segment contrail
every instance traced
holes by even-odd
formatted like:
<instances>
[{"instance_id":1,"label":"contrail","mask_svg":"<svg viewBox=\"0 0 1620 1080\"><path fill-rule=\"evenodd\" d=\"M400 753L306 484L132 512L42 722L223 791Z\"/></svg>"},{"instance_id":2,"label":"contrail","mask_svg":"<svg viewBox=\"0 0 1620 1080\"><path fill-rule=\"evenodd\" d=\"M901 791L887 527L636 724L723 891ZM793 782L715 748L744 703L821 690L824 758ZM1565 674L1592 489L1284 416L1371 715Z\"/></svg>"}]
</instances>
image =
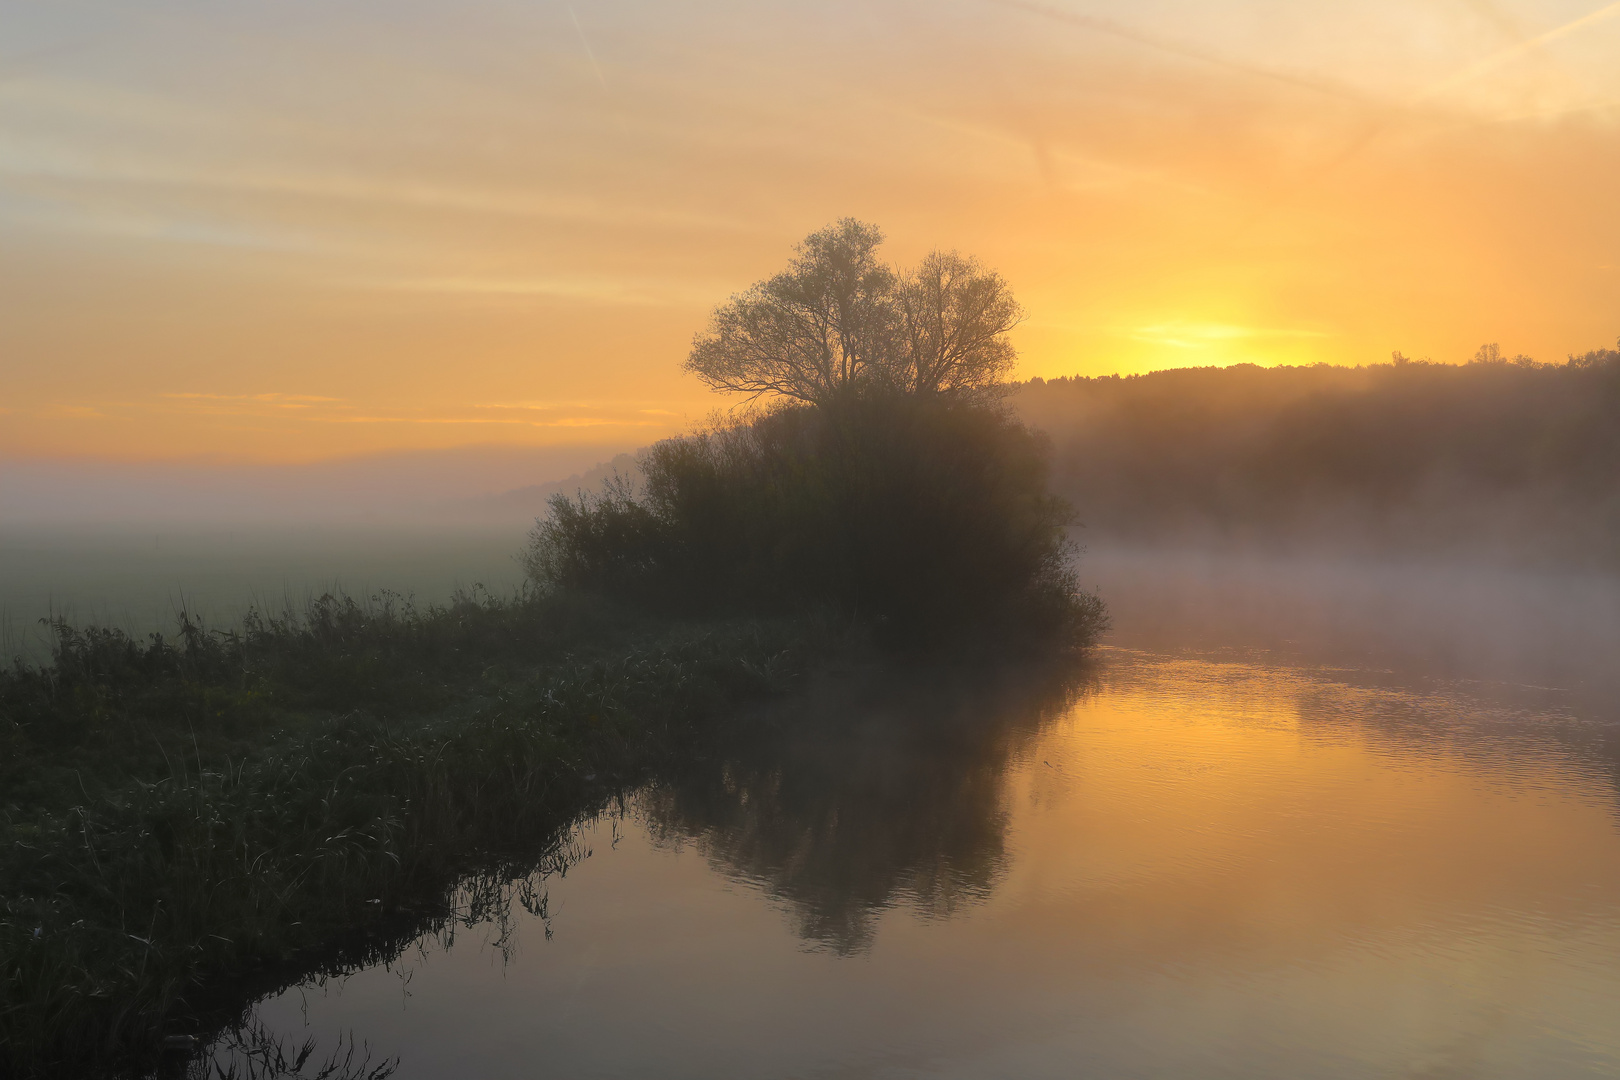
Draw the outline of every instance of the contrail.
<instances>
[{"instance_id":1,"label":"contrail","mask_svg":"<svg viewBox=\"0 0 1620 1080\"><path fill-rule=\"evenodd\" d=\"M1403 112L1413 110L1427 99L1463 84L1502 64L1536 50L1543 46L1620 14L1620 0L1616 0L1579 18L1514 44L1489 55L1401 102L1399 108ZM1257 214L1239 230L1238 236L1247 232L1263 218L1272 214L1283 205L1293 202L1300 194L1349 162L1380 137L1395 121L1397 113L1392 111L1375 116L1368 125L1348 142L1338 154L1301 177L1275 201Z\"/></svg>"},{"instance_id":2,"label":"contrail","mask_svg":"<svg viewBox=\"0 0 1620 1080\"><path fill-rule=\"evenodd\" d=\"M1578 31L1620 15L1620 2L1614 2L1569 22L1491 54L1469 65L1453 75L1421 91L1413 100L1415 102L1446 91L1480 76L1494 68Z\"/></svg>"},{"instance_id":3,"label":"contrail","mask_svg":"<svg viewBox=\"0 0 1620 1080\"><path fill-rule=\"evenodd\" d=\"M1033 0L986 0L991 4L1043 17L1097 33L1122 39L1153 49L1223 68L1255 78L1279 82L1307 89L1326 95L1367 103L1371 99L1347 87L1247 63L1152 34L1105 18L1073 12Z\"/></svg>"},{"instance_id":4,"label":"contrail","mask_svg":"<svg viewBox=\"0 0 1620 1080\"><path fill-rule=\"evenodd\" d=\"M986 0L993 5L1037 15L1094 32L1127 40L1151 48L1255 77L1294 85L1325 94L1373 104L1374 100L1347 87L1246 63L1133 28L1106 18L1073 12L1033 0ZM1486 56L1448 77L1418 92L1404 103L1409 106L1475 78L1502 64L1576 32L1620 15L1620 0L1616 0L1583 16Z\"/></svg>"},{"instance_id":5,"label":"contrail","mask_svg":"<svg viewBox=\"0 0 1620 1080\"><path fill-rule=\"evenodd\" d=\"M1498 66L1555 41L1620 15L1620 0L1616 0L1588 14L1497 51L1401 101L1386 102L1365 96L1345 87L1248 64L1152 34L1103 18L1072 12L1034 0L986 0L998 6L1018 10L1205 63L1253 77L1280 82L1347 99L1372 107L1371 117L1338 153L1302 176L1279 199L1256 216L1263 218L1361 153L1387 130L1401 113L1417 107L1427 99L1481 75ZM1248 232L1252 221L1238 231Z\"/></svg>"},{"instance_id":6,"label":"contrail","mask_svg":"<svg viewBox=\"0 0 1620 1080\"><path fill-rule=\"evenodd\" d=\"M601 85L605 88L606 84L602 71L574 10L570 4L568 10L583 48Z\"/></svg>"}]
</instances>

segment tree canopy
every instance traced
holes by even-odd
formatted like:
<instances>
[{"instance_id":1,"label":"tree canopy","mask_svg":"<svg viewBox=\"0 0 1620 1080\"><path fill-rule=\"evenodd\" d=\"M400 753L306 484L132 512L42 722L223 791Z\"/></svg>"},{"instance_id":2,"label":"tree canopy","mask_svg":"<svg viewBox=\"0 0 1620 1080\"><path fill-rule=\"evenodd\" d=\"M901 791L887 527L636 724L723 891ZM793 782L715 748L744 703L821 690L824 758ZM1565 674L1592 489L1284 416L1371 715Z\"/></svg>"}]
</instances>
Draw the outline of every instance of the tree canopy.
<instances>
[{"instance_id":1,"label":"tree canopy","mask_svg":"<svg viewBox=\"0 0 1620 1080\"><path fill-rule=\"evenodd\" d=\"M715 310L709 328L697 335L684 366L716 390L790 399L822 407L862 393L885 392L919 396L988 397L999 392L1017 357L1007 335L1023 316L1004 278L954 251L932 251L913 269L898 272L876 258L883 236L877 227L848 217L807 237L786 270L735 296Z\"/></svg>"}]
</instances>

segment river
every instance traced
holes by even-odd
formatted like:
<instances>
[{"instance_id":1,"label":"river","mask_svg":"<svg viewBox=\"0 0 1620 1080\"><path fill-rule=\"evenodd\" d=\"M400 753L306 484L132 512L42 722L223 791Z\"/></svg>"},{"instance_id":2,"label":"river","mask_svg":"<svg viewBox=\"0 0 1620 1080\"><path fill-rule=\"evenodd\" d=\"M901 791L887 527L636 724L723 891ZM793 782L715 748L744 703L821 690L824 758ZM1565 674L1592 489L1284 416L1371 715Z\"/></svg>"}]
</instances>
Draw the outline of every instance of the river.
<instances>
[{"instance_id":1,"label":"river","mask_svg":"<svg viewBox=\"0 0 1620 1080\"><path fill-rule=\"evenodd\" d=\"M1114 608L1115 632L1079 669L935 670L884 680L830 681L756 716L705 760L576 827L567 868L509 884L510 904L425 936L390 962L306 982L260 1002L251 1013L258 1040L391 1065L397 1077L1567 1077L1620 1075L1620 699L1615 690L1620 588L1610 577L1437 563L1375 564L1113 551L1092 553L1084 571ZM239 1038L214 1047L220 1064L242 1056Z\"/></svg>"}]
</instances>

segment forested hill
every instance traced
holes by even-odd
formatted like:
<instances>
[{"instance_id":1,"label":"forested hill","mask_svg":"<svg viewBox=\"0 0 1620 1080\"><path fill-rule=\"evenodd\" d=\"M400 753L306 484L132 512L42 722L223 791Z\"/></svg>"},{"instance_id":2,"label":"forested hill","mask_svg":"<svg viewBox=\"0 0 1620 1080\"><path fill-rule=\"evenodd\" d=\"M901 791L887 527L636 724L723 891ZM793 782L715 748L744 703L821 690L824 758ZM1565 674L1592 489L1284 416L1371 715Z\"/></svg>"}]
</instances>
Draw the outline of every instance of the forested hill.
<instances>
[{"instance_id":1,"label":"forested hill","mask_svg":"<svg viewBox=\"0 0 1620 1080\"><path fill-rule=\"evenodd\" d=\"M1019 387L1013 400L1021 415L1053 437L1055 485L1076 507L1091 539L1231 541L1411 550L1466 548L1555 560L1620 563L1620 349L1597 350L1559 365L1500 359L1489 346L1469 365L1404 360L1363 367L1234 367L1169 370L1136 376L1034 380Z\"/></svg>"}]
</instances>

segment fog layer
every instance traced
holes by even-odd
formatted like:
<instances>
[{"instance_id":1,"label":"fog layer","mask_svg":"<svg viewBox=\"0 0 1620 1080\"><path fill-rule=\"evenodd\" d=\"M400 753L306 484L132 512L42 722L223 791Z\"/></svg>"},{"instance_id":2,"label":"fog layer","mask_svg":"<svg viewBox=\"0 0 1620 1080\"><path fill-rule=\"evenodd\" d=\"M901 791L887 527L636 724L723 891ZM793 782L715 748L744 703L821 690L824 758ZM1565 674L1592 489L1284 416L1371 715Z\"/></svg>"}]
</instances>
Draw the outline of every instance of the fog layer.
<instances>
[{"instance_id":1,"label":"fog layer","mask_svg":"<svg viewBox=\"0 0 1620 1080\"><path fill-rule=\"evenodd\" d=\"M1405 360L1366 367L1205 368L1163 371L1144 376L1063 379L1025 384L1014 400L1027 420L1051 433L1055 455L1054 484L1076 507L1090 537L1101 541L1344 552L1360 555L1413 554L1546 564L1614 566L1620 546L1620 350L1597 350L1560 365L1505 360L1489 345L1464 367Z\"/></svg>"}]
</instances>

